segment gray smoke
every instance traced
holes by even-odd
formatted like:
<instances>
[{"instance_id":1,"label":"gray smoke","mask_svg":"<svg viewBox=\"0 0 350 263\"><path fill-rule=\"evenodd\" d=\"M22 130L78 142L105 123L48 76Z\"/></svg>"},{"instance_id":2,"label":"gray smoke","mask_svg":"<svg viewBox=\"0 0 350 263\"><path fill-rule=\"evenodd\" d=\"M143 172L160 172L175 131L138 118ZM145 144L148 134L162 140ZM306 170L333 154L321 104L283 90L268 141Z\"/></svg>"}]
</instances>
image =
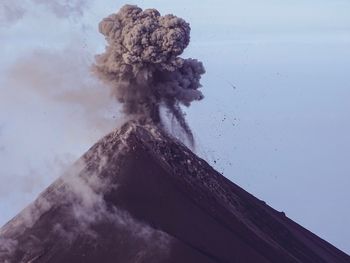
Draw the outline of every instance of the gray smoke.
<instances>
[{"instance_id":1,"label":"gray smoke","mask_svg":"<svg viewBox=\"0 0 350 263\"><path fill-rule=\"evenodd\" d=\"M98 77L109 84L112 88L112 93L123 105L124 113L143 122L151 121L155 125L162 125L160 115L160 106L164 105L175 118L193 145L193 137L180 106L190 106L192 101L204 99L202 93L198 90L201 86L200 79L205 70L201 62L195 59L184 59L179 57L190 42L190 26L186 21L173 15L161 16L157 10L153 9L143 10L136 6L126 5L117 13L111 15L100 22L99 29L106 39L108 44L104 53L96 57L96 62L93 68Z\"/></svg>"},{"instance_id":2,"label":"gray smoke","mask_svg":"<svg viewBox=\"0 0 350 263\"><path fill-rule=\"evenodd\" d=\"M89 0L63 0L59 1L55 0L31 0L35 3L44 5L50 10L58 17L62 18L72 16L83 15L84 10L86 9L89 3Z\"/></svg>"},{"instance_id":3,"label":"gray smoke","mask_svg":"<svg viewBox=\"0 0 350 263\"><path fill-rule=\"evenodd\" d=\"M0 3L0 26L6 24L11 24L19 20L24 16L25 12L25 10L21 5L14 3L11 4L10 1L4 0L2 1L4 2Z\"/></svg>"},{"instance_id":4,"label":"gray smoke","mask_svg":"<svg viewBox=\"0 0 350 263\"><path fill-rule=\"evenodd\" d=\"M43 7L54 15L59 18L64 18L71 17L76 18L80 16L83 16L84 12L90 4L91 0L0 0L0 25L10 25L16 22L21 19L29 12L39 6Z\"/></svg>"}]
</instances>

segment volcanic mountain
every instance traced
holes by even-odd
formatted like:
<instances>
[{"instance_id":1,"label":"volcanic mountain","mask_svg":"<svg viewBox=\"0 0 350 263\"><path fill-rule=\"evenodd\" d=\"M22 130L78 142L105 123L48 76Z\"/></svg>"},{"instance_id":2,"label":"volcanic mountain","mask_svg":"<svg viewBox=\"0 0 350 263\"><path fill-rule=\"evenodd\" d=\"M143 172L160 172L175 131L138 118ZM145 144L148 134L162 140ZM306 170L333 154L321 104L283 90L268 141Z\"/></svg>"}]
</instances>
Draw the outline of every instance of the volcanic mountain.
<instances>
[{"instance_id":1,"label":"volcanic mountain","mask_svg":"<svg viewBox=\"0 0 350 263\"><path fill-rule=\"evenodd\" d=\"M286 217L284 213L276 211L224 177L178 141L155 126L130 122L119 129L109 134L98 142L70 169L50 186L30 205L0 230L0 262L15 263L56 263L101 262L108 263L165 262L241 263L296 262L350 262L349 256Z\"/></svg>"}]
</instances>

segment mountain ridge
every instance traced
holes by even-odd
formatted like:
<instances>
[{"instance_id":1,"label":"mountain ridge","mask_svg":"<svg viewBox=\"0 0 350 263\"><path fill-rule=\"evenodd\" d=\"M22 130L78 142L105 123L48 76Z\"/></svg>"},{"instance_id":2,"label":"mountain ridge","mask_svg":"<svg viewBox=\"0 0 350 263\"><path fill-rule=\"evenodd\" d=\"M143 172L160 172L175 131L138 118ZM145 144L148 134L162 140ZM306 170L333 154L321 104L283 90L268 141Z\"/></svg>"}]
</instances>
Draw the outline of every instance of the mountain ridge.
<instances>
[{"instance_id":1,"label":"mountain ridge","mask_svg":"<svg viewBox=\"0 0 350 263\"><path fill-rule=\"evenodd\" d=\"M105 136L87 151L71 170L57 180L40 195L38 199L0 230L0 246L2 240L13 240L12 249L0 249L0 259L5 258L5 262L95 262L102 259L106 262L113 262L117 259L122 262L300 262L349 262L349 256L318 237L225 178L202 159L193 154L187 147L155 125L129 122L127 124ZM30 224L23 219L30 213ZM83 254L90 255L88 259Z\"/></svg>"}]
</instances>

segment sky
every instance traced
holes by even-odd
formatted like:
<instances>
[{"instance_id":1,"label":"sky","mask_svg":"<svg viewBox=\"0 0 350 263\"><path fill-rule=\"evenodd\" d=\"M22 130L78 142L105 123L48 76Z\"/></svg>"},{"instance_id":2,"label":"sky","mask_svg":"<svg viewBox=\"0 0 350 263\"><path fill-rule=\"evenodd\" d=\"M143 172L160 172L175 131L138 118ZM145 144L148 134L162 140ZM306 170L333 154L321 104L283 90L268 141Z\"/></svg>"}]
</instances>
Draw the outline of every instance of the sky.
<instances>
[{"instance_id":1,"label":"sky","mask_svg":"<svg viewBox=\"0 0 350 263\"><path fill-rule=\"evenodd\" d=\"M34 0L3 0L0 4L0 41L1 45L0 76L0 225L4 224L28 204L46 187L100 138L121 123L120 107L110 98L106 89L90 75L89 68L96 55L104 50L105 42L97 27L99 21L125 4L136 4L143 8L156 8L163 14L172 13L183 18L191 24L191 42L183 56L200 59L206 67L206 73L202 80L205 99L185 109L188 121L196 137L198 154L231 180L300 224L350 254L350 212L348 205L350 198L350 120L347 115L350 111L349 69L350 65L350 2L345 0L291 1L259 0L177 1L152 0L148 1L86 0L57 1Z\"/></svg>"}]
</instances>

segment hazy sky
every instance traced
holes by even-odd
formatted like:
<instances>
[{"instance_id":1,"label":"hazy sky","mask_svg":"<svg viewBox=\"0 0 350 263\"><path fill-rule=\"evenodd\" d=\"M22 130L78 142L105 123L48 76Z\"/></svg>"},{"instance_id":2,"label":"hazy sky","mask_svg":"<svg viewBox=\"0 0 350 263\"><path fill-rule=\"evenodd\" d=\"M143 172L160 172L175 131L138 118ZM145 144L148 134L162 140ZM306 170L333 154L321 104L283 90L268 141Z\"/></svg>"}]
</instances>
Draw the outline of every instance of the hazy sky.
<instances>
[{"instance_id":1,"label":"hazy sky","mask_svg":"<svg viewBox=\"0 0 350 263\"><path fill-rule=\"evenodd\" d=\"M71 0L69 6L62 5L65 1L25 0L2 0L0 4L0 40L1 46L0 75L0 224L3 224L16 214L61 173L63 169L82 154L99 138L115 127L119 117L117 108L109 98L106 90L89 75L89 67L95 54L103 50L105 42L97 30L99 20L127 3L136 4L143 8L156 7L162 14L173 13L186 19L192 26L192 42L183 56L197 58L204 62L207 72L202 82L205 100L186 109L188 120L198 140L198 153L231 180L299 223L350 254L350 178L350 93L349 86L350 48L350 2L345 0L243 1L222 0L216 1L123 1Z\"/></svg>"}]
</instances>

